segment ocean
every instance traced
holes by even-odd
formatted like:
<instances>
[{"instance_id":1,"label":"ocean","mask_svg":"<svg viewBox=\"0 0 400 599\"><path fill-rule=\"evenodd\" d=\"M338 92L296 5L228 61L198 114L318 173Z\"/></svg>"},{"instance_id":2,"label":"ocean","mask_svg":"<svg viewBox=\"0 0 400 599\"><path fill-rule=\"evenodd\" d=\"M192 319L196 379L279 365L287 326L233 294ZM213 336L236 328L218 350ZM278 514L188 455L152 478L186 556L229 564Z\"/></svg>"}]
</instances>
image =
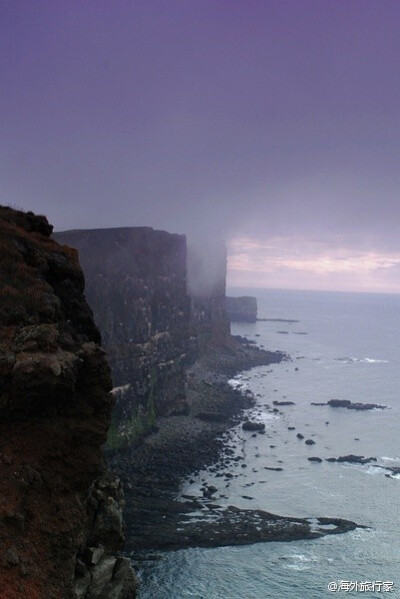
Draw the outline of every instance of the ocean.
<instances>
[{"instance_id":1,"label":"ocean","mask_svg":"<svg viewBox=\"0 0 400 599\"><path fill-rule=\"evenodd\" d=\"M376 457L380 466L400 466L400 295L392 295L246 289L231 289L230 295L253 295L258 298L258 318L294 320L299 322L259 321L254 324L233 324L232 333L248 337L267 349L287 351L292 360L280 364L255 368L236 377L232 384L251 390L257 398L257 405L248 414L266 423L266 434L253 437L238 426L234 431L235 444L249 467L232 469L237 475L226 488L226 482L208 471L201 472L194 482L182 484L182 492L197 494L204 479L218 488L215 500L221 505L264 510L286 516L307 517L322 516L346 518L369 527L341 535L334 535L310 541L277 542L211 549L189 549L162 553L162 559L146 566L141 573L140 599L316 599L335 596L400 597L400 477L387 477L388 471L370 464L329 463L324 458L352 454ZM331 398L346 399L356 402L384 404L389 409L362 411L311 405L312 402L326 402ZM273 415L263 407L275 401L293 401L294 405L279 408L281 413ZM296 437L297 432L316 441L311 447ZM308 462L310 456L322 457L322 463ZM282 471L266 470L272 467Z\"/></svg>"}]
</instances>

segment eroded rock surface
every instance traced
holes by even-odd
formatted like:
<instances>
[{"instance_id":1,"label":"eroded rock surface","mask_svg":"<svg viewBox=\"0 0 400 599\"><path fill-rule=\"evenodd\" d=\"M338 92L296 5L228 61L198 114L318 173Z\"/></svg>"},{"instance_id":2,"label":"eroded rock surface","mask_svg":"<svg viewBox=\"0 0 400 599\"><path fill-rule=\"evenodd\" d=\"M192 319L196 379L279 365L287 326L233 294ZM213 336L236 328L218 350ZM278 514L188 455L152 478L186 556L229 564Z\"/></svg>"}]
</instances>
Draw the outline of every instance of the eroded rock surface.
<instances>
[{"instance_id":1,"label":"eroded rock surface","mask_svg":"<svg viewBox=\"0 0 400 599\"><path fill-rule=\"evenodd\" d=\"M84 280L75 251L58 245L50 237L52 229L45 218L7 208L0 208L0 516L0 596L9 599L73 599L84 596L88 599L131 599L135 592L135 578L129 563L113 554L121 548L123 539L121 509L123 502L121 485L105 468L101 452L109 424L112 405L110 370L99 344L100 336L83 295Z\"/></svg>"}]
</instances>

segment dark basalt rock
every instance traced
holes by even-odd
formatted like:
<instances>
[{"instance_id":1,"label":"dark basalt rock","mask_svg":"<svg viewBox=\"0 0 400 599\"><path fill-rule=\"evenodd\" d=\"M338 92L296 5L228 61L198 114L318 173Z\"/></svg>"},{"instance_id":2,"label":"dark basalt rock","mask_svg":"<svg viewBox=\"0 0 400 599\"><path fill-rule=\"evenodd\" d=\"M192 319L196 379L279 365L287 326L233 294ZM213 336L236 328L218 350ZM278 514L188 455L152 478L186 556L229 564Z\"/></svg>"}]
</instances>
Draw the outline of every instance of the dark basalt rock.
<instances>
[{"instance_id":1,"label":"dark basalt rock","mask_svg":"<svg viewBox=\"0 0 400 599\"><path fill-rule=\"evenodd\" d=\"M315 441L311 439L306 439L305 444L308 445L314 445L315 443Z\"/></svg>"},{"instance_id":2,"label":"dark basalt rock","mask_svg":"<svg viewBox=\"0 0 400 599\"><path fill-rule=\"evenodd\" d=\"M338 407L349 408L352 403L350 400L330 399L326 404L332 407Z\"/></svg>"},{"instance_id":3,"label":"dark basalt rock","mask_svg":"<svg viewBox=\"0 0 400 599\"><path fill-rule=\"evenodd\" d=\"M316 457L312 456L314 457L307 457L308 461L313 462L321 463L323 460L321 458L314 456Z\"/></svg>"},{"instance_id":4,"label":"dark basalt rock","mask_svg":"<svg viewBox=\"0 0 400 599\"><path fill-rule=\"evenodd\" d=\"M197 414L196 415L197 418L206 422L226 422L227 418L228 418L226 414L219 412L202 412Z\"/></svg>"},{"instance_id":5,"label":"dark basalt rock","mask_svg":"<svg viewBox=\"0 0 400 599\"><path fill-rule=\"evenodd\" d=\"M400 474L400 467L398 466L394 466L396 467L387 467L387 469L391 471L394 475Z\"/></svg>"},{"instance_id":6,"label":"dark basalt rock","mask_svg":"<svg viewBox=\"0 0 400 599\"><path fill-rule=\"evenodd\" d=\"M370 457L366 458L367 457L357 455L349 454L350 455L340 456L338 458L330 457L332 458L327 458L326 461L333 462L343 463L343 462L347 463L360 464L366 464L372 462L376 462L378 458L374 457Z\"/></svg>"},{"instance_id":7,"label":"dark basalt rock","mask_svg":"<svg viewBox=\"0 0 400 599\"><path fill-rule=\"evenodd\" d=\"M248 431L261 431L265 430L265 425L264 423L249 421L248 420L244 422L242 426L243 430Z\"/></svg>"},{"instance_id":8,"label":"dark basalt rock","mask_svg":"<svg viewBox=\"0 0 400 599\"><path fill-rule=\"evenodd\" d=\"M296 437L301 440L304 439L304 435L300 434L302 433L298 433L297 432Z\"/></svg>"},{"instance_id":9,"label":"dark basalt rock","mask_svg":"<svg viewBox=\"0 0 400 599\"><path fill-rule=\"evenodd\" d=\"M257 343L255 340L249 339L246 337L245 337L238 335L233 335L232 338L236 340L238 342L245 345L256 345Z\"/></svg>"},{"instance_id":10,"label":"dark basalt rock","mask_svg":"<svg viewBox=\"0 0 400 599\"><path fill-rule=\"evenodd\" d=\"M295 405L295 402L291 401L281 401L275 400L271 403L276 406L284 406Z\"/></svg>"},{"instance_id":11,"label":"dark basalt rock","mask_svg":"<svg viewBox=\"0 0 400 599\"><path fill-rule=\"evenodd\" d=\"M354 403L349 400L330 399L327 403L330 407L337 408L343 408L361 411L377 409L385 409L389 406L371 403L366 403L356 402ZM319 404L313 404L316 405L321 405Z\"/></svg>"},{"instance_id":12,"label":"dark basalt rock","mask_svg":"<svg viewBox=\"0 0 400 599\"><path fill-rule=\"evenodd\" d=\"M122 599L135 596L135 577L128 561L113 555L123 547L122 518L123 493L121 483L105 467L100 447L105 443L112 405L110 370L100 345L100 335L94 323L91 311L84 297L84 280L75 251L59 245L50 238L52 228L44 217L0 207L0 471L2 501L0 508L0 597L14 599L51 599L81 597Z\"/></svg>"},{"instance_id":13,"label":"dark basalt rock","mask_svg":"<svg viewBox=\"0 0 400 599\"><path fill-rule=\"evenodd\" d=\"M93 311L111 367L116 404L113 416L113 434L108 438L113 449L136 442L149 432L156 416L181 414L188 410L185 393L185 369L195 354L197 340L191 329L190 299L187 292L186 267L187 256L186 239L183 235L175 235L145 227L69 231L55 234L57 241L77 248L86 280L86 297ZM137 426L129 430L127 422L136 422Z\"/></svg>"},{"instance_id":14,"label":"dark basalt rock","mask_svg":"<svg viewBox=\"0 0 400 599\"><path fill-rule=\"evenodd\" d=\"M355 529L359 526L352 521L336 518L319 518L315 521L306 519L283 517L260 510L239 509L233 505L224 510L209 509L205 512L200 511L194 522L192 514L194 505L189 501L187 504L181 504L180 513L168 514L155 530L152 525L141 530L141 534L128 540L128 546L133 549L148 550L154 548L171 550L186 547L217 547L233 545L246 545L260 542L277 541L288 541L304 539L313 539L332 534L341 534ZM251 496L242 496L246 499L251 500Z\"/></svg>"}]
</instances>

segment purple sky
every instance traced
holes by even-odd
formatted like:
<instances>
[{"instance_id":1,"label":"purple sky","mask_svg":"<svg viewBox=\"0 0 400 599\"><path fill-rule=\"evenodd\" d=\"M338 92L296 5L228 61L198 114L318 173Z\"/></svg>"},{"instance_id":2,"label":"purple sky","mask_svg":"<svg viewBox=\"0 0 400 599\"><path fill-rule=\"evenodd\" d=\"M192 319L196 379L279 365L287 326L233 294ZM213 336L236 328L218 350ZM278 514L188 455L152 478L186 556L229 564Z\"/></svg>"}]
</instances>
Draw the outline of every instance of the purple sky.
<instances>
[{"instance_id":1,"label":"purple sky","mask_svg":"<svg viewBox=\"0 0 400 599\"><path fill-rule=\"evenodd\" d=\"M400 291L400 0L186 0L182 1L124 0L0 0L1 86L0 201L47 214L58 229L111 226L148 225L176 232L227 238L229 244L230 284L310 288Z\"/></svg>"}]
</instances>

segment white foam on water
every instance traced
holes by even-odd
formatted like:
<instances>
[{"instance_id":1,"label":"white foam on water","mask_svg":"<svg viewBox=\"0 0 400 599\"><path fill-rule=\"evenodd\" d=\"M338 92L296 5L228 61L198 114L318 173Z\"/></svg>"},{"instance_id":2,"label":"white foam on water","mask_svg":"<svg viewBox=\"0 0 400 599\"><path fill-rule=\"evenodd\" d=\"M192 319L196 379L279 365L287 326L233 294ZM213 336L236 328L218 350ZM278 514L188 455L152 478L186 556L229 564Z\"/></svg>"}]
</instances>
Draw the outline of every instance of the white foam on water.
<instances>
[{"instance_id":1,"label":"white foam on water","mask_svg":"<svg viewBox=\"0 0 400 599\"><path fill-rule=\"evenodd\" d=\"M366 468L367 469L361 469L364 470L366 474L373 475L382 475L382 473L383 469L376 465L377 466L373 466L370 464L368 464Z\"/></svg>"},{"instance_id":2,"label":"white foam on water","mask_svg":"<svg viewBox=\"0 0 400 599\"><path fill-rule=\"evenodd\" d=\"M346 357L342 357L334 358L334 360L348 364L353 363L366 363L370 364L381 363L389 363L389 360L370 358L366 357L362 358L353 357L345 356Z\"/></svg>"},{"instance_id":3,"label":"white foam on water","mask_svg":"<svg viewBox=\"0 0 400 599\"><path fill-rule=\"evenodd\" d=\"M361 362L372 363L389 363L389 361L388 360L378 359L367 358L363 358L361 361Z\"/></svg>"},{"instance_id":4,"label":"white foam on water","mask_svg":"<svg viewBox=\"0 0 400 599\"><path fill-rule=\"evenodd\" d=\"M261 414L257 414L255 417L257 418L257 421L265 422L277 419L279 417L273 414L265 412L261 412Z\"/></svg>"},{"instance_id":5,"label":"white foam on water","mask_svg":"<svg viewBox=\"0 0 400 599\"><path fill-rule=\"evenodd\" d=\"M293 554L282 557L286 562L282 567L297 571L308 570L314 568L316 563L318 563L322 559L314 554L309 555L301 554Z\"/></svg>"}]
</instances>

